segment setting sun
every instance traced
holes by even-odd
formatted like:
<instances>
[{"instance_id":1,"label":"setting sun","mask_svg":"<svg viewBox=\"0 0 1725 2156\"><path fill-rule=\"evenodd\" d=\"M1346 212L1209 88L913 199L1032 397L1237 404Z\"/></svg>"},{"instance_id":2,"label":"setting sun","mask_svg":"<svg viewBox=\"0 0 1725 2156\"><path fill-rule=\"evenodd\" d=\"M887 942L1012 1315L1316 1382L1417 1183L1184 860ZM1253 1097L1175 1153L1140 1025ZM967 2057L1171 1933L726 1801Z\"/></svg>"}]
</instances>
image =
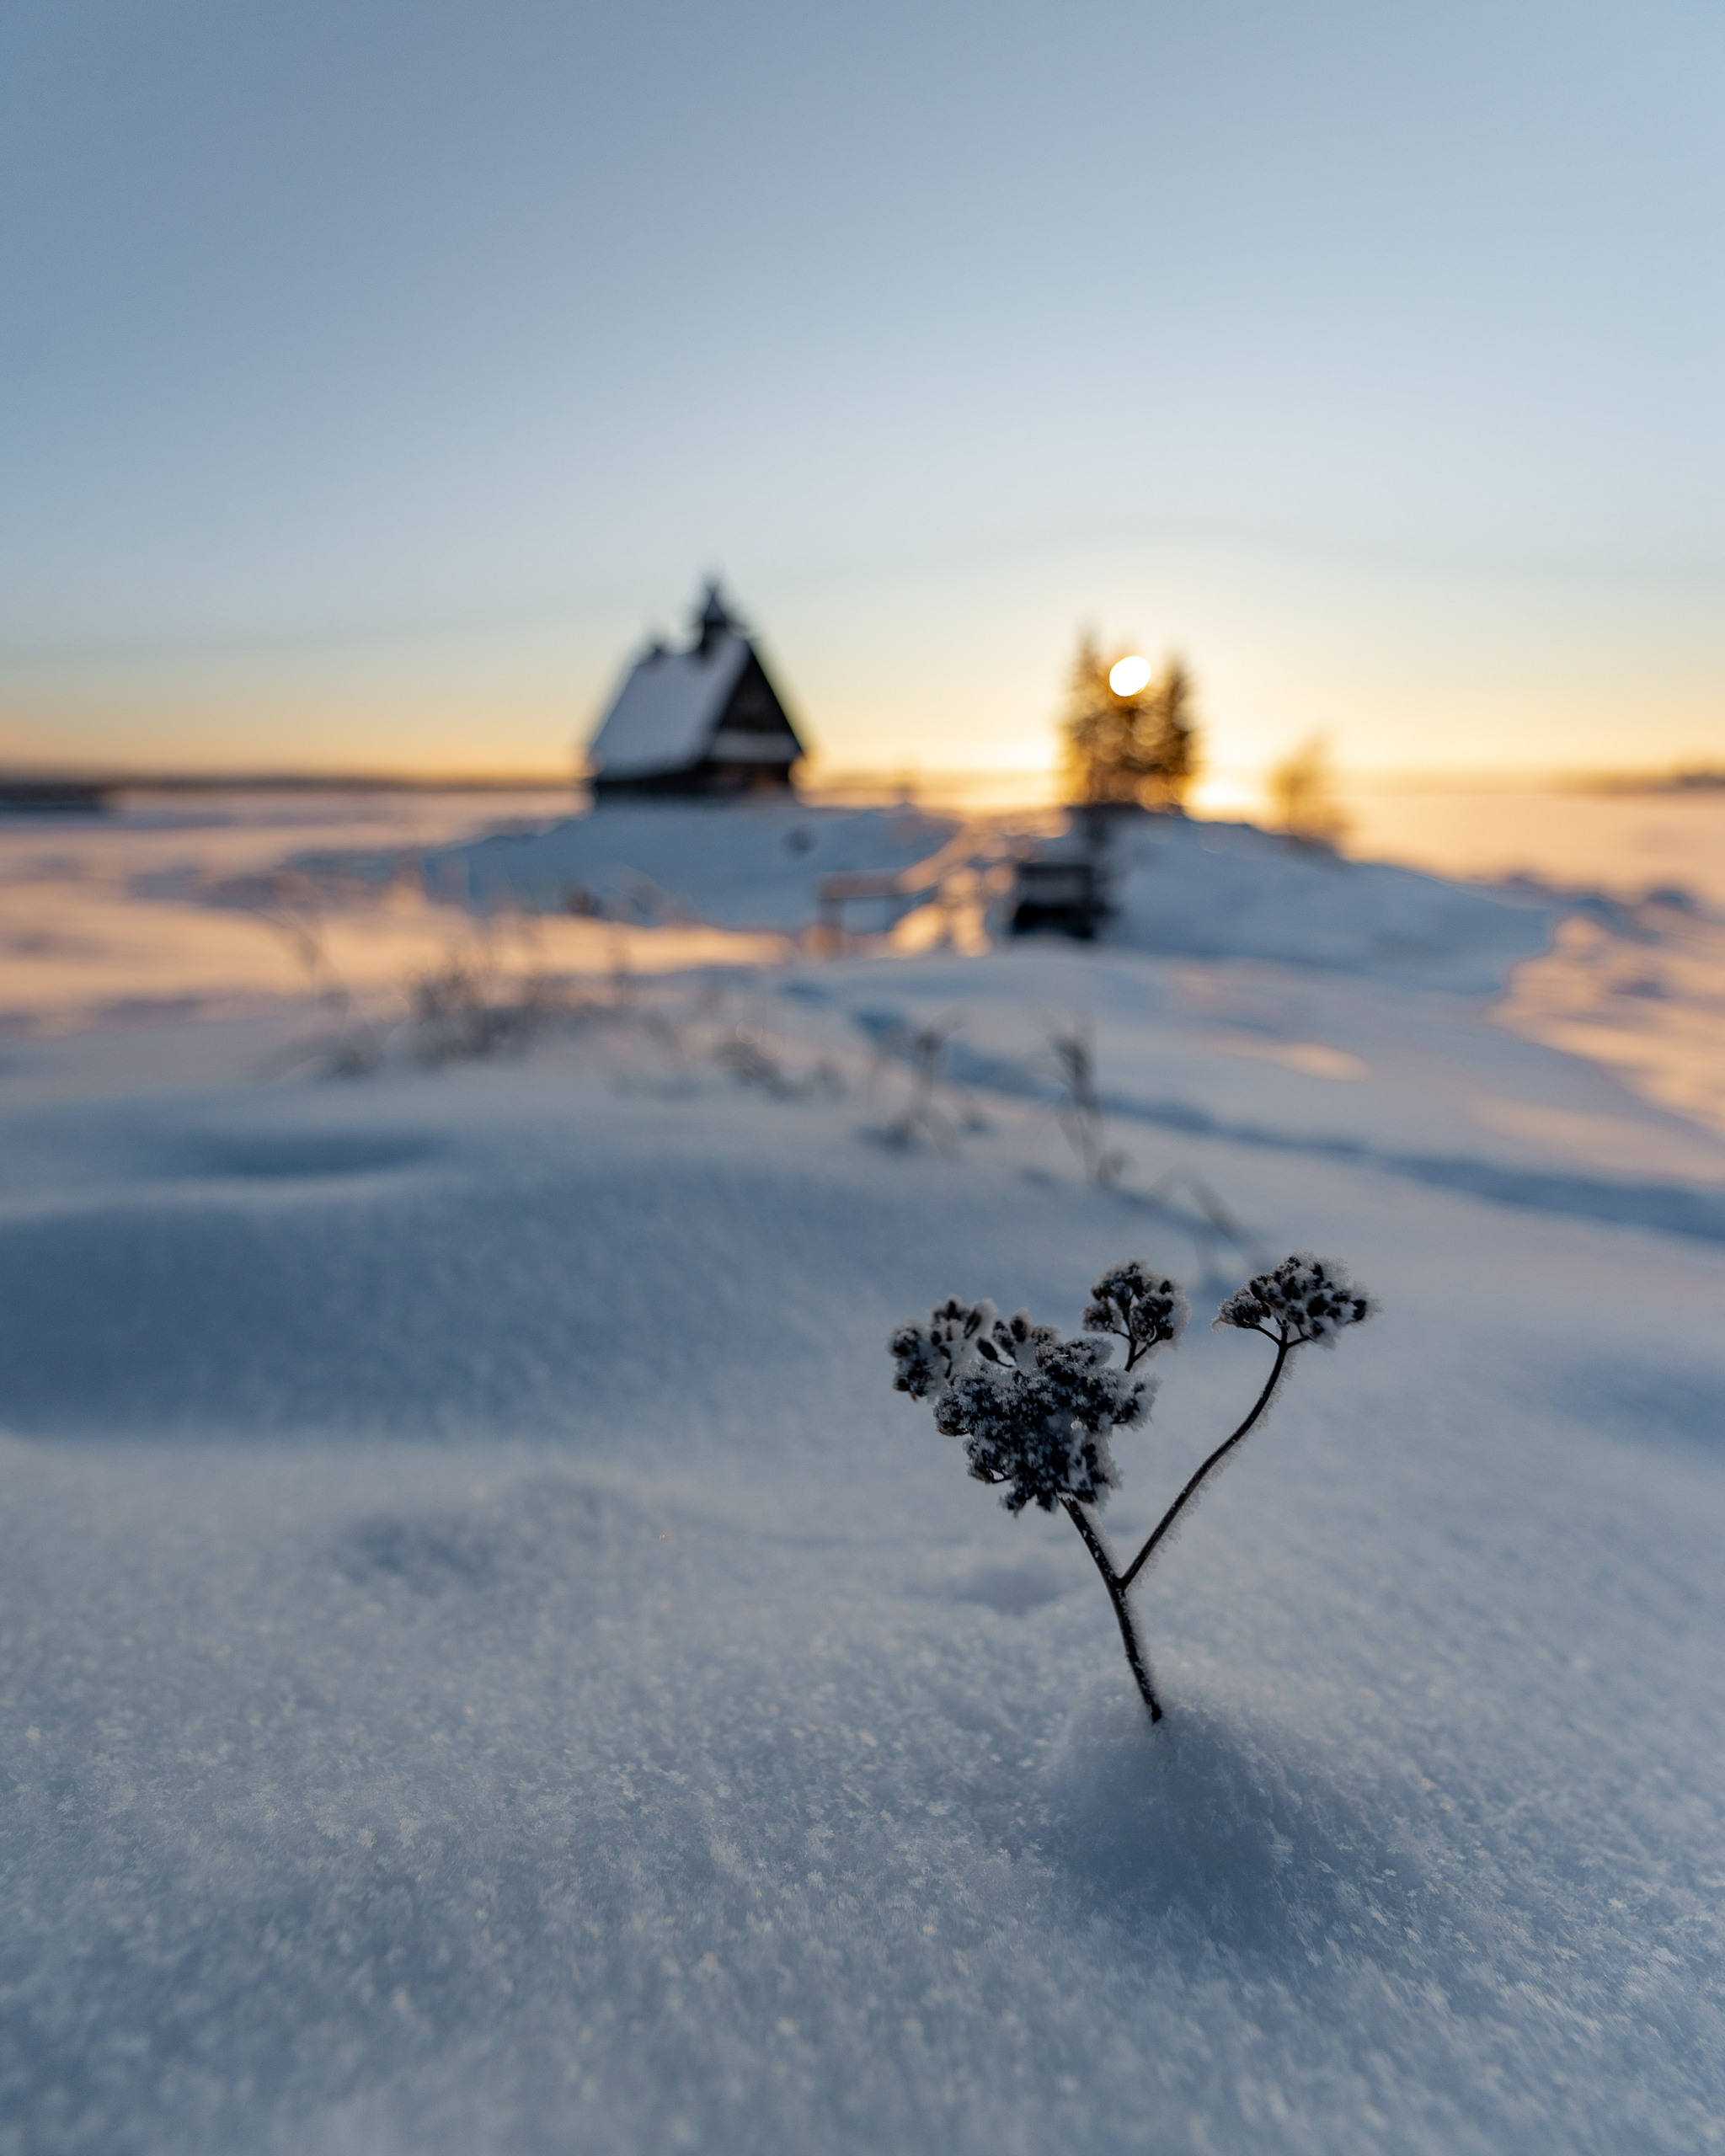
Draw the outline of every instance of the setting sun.
<instances>
[{"instance_id":1,"label":"setting sun","mask_svg":"<svg viewBox=\"0 0 1725 2156\"><path fill-rule=\"evenodd\" d=\"M1147 659L1140 655L1130 655L1119 659L1111 670L1108 677L1109 687L1116 696L1125 697L1135 696L1149 682L1152 670Z\"/></svg>"}]
</instances>

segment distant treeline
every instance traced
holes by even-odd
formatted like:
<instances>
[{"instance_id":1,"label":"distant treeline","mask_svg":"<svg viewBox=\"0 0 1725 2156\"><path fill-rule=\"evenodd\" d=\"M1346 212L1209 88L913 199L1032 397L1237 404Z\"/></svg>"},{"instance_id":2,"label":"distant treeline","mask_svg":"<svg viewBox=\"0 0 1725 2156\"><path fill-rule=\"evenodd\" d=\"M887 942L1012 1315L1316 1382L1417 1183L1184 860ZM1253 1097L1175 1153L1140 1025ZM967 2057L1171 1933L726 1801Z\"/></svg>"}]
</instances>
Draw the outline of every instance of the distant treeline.
<instances>
[{"instance_id":1,"label":"distant treeline","mask_svg":"<svg viewBox=\"0 0 1725 2156\"><path fill-rule=\"evenodd\" d=\"M0 810L88 813L107 809L120 795L263 792L574 792L579 782L569 776L490 775L439 776L314 772L80 776L0 772Z\"/></svg>"},{"instance_id":2,"label":"distant treeline","mask_svg":"<svg viewBox=\"0 0 1725 2156\"><path fill-rule=\"evenodd\" d=\"M1608 775L1581 782L1584 791L1610 793L1672 793L1725 791L1725 767L1697 767L1667 774L1637 774Z\"/></svg>"}]
</instances>

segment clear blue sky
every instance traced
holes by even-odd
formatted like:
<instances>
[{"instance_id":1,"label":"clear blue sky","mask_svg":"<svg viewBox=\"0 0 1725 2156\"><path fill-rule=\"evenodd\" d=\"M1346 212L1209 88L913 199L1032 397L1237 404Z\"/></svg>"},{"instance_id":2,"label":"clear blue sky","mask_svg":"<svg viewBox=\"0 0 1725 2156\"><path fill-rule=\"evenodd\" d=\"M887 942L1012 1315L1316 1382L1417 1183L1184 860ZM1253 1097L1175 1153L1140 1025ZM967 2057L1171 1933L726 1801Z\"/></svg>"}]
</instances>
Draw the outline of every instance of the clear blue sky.
<instances>
[{"instance_id":1,"label":"clear blue sky","mask_svg":"<svg viewBox=\"0 0 1725 2156\"><path fill-rule=\"evenodd\" d=\"M0 45L0 752L195 764L555 765L637 638L682 612L701 571L723 568L831 764L1034 761L1076 630L1188 656L1205 690L1215 758L1248 765L1317 725L1356 763L1625 762L1725 754L1725 15L1713 0L1202 6L574 6L465 0L13 0Z\"/></svg>"}]
</instances>

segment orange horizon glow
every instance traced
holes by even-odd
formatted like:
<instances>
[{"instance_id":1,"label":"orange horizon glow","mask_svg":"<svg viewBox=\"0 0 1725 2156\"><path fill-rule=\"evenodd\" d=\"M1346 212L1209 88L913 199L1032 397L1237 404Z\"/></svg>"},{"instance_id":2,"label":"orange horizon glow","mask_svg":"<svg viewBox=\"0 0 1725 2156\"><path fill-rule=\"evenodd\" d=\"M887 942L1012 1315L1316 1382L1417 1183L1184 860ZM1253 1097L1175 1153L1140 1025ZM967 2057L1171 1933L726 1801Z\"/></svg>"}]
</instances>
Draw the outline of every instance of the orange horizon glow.
<instances>
[{"instance_id":1,"label":"orange horizon glow","mask_svg":"<svg viewBox=\"0 0 1725 2156\"><path fill-rule=\"evenodd\" d=\"M0 742L0 775L135 787L371 785L493 791L586 789L585 760L572 753L564 763L494 761L476 756L410 760L380 756L294 760L259 754L228 759L56 756L33 744L34 753L8 753ZM1498 764L1335 760L1334 782L1341 791L1488 792L1587 788L1605 784L1660 785L1696 773L1714 776L1725 766L1701 757L1640 763L1503 761ZM958 760L932 764L908 759L869 763L812 755L797 766L799 789L813 795L827 790L936 792L969 788L1015 791L1050 803L1060 798L1059 747L1051 728L1046 755L1035 760ZM1263 799L1262 782L1279 757L1274 753L1260 762L1210 764L1188 788L1185 804L1191 813L1209 816Z\"/></svg>"}]
</instances>

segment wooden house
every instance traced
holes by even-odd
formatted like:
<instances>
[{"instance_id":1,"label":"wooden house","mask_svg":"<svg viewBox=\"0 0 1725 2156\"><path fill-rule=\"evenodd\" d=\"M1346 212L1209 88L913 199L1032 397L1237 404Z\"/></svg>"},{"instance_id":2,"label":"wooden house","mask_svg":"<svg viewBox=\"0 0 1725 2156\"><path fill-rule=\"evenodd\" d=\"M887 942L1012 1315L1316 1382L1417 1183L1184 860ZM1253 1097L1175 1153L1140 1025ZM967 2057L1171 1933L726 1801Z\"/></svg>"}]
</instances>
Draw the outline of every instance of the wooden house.
<instances>
[{"instance_id":1,"label":"wooden house","mask_svg":"<svg viewBox=\"0 0 1725 2156\"><path fill-rule=\"evenodd\" d=\"M595 802L652 798L718 798L788 792L794 764L804 755L802 743L749 638L727 608L716 582L708 583L689 644L676 650L656 640L627 672L590 744L589 760Z\"/></svg>"}]
</instances>

